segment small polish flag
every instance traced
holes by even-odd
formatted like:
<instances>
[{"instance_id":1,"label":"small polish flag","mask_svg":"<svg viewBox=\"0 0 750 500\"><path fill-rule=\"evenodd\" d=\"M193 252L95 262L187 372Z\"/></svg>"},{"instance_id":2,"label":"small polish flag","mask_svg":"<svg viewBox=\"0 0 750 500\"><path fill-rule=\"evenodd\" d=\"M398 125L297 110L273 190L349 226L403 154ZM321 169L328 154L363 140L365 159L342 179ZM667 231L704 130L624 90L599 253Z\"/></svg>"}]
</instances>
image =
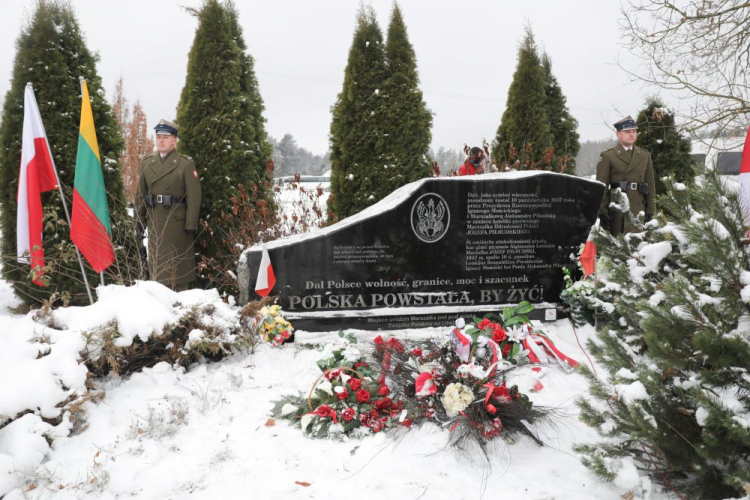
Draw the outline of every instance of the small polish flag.
<instances>
[{"instance_id":1,"label":"small polish flag","mask_svg":"<svg viewBox=\"0 0 750 500\"><path fill-rule=\"evenodd\" d=\"M266 246L263 246L262 256L258 273L255 290L259 295L264 297L268 295L274 286L276 281L275 276Z\"/></svg>"},{"instance_id":2,"label":"small polish flag","mask_svg":"<svg viewBox=\"0 0 750 500\"><path fill-rule=\"evenodd\" d=\"M742 157L739 179L740 187L740 191L739 198L741 207L744 217L745 224L750 226L750 129L749 127L743 150ZM748 231L748 235L750 235L750 231Z\"/></svg>"},{"instance_id":3,"label":"small polish flag","mask_svg":"<svg viewBox=\"0 0 750 500\"><path fill-rule=\"evenodd\" d=\"M579 260L583 269L585 278L594 273L596 267L597 247L593 239L592 233L589 233L588 239L580 256Z\"/></svg>"}]
</instances>

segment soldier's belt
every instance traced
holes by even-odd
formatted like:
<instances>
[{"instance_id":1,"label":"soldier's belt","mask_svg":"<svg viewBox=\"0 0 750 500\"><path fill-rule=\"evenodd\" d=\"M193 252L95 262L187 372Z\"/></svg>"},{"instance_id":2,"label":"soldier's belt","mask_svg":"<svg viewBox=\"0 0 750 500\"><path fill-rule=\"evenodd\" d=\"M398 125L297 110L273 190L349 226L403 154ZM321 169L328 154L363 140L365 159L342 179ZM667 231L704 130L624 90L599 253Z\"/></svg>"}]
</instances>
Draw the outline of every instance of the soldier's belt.
<instances>
[{"instance_id":1,"label":"soldier's belt","mask_svg":"<svg viewBox=\"0 0 750 500\"><path fill-rule=\"evenodd\" d=\"M145 202L148 207L153 207L158 204L164 207L168 208L175 204L182 203L186 203L185 197L178 199L170 195L145 195Z\"/></svg>"},{"instance_id":2,"label":"soldier's belt","mask_svg":"<svg viewBox=\"0 0 750 500\"><path fill-rule=\"evenodd\" d=\"M636 191L640 194L644 195L648 194L648 183L642 183L622 181L623 182L616 182L611 184L611 189L620 188L624 192L629 190Z\"/></svg>"}]
</instances>

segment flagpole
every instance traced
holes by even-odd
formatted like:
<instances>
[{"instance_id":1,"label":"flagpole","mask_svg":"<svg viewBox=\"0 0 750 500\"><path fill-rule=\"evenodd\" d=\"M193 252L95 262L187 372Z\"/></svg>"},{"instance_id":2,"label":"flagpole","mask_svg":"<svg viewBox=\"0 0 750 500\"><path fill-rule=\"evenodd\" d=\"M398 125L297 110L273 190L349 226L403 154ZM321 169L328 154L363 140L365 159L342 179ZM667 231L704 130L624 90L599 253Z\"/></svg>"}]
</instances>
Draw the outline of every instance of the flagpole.
<instances>
[{"instance_id":1,"label":"flagpole","mask_svg":"<svg viewBox=\"0 0 750 500\"><path fill-rule=\"evenodd\" d=\"M51 151L49 141L45 141L53 168L57 183L58 190L61 198L69 229L70 229L71 220L60 180L56 167L55 161ZM87 292L91 305L95 304L93 298L85 271L82 259L77 247L74 245ZM33 94L33 86L31 82L27 82L27 87L31 87ZM36 100L35 95L34 98Z\"/></svg>"}]
</instances>

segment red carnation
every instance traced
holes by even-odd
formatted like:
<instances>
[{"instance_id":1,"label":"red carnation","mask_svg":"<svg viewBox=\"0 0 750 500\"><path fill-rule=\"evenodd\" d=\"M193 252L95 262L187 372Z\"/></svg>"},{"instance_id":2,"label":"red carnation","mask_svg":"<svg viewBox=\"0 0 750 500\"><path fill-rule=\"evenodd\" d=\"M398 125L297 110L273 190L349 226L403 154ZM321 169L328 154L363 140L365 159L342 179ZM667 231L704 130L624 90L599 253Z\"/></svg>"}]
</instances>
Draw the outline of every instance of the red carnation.
<instances>
[{"instance_id":1,"label":"red carnation","mask_svg":"<svg viewBox=\"0 0 750 500\"><path fill-rule=\"evenodd\" d=\"M377 410L381 412L383 411L387 411L391 408L391 404L392 402L391 398L386 397L382 399L375 401L374 406Z\"/></svg>"},{"instance_id":2,"label":"red carnation","mask_svg":"<svg viewBox=\"0 0 750 500\"><path fill-rule=\"evenodd\" d=\"M511 348L511 347L510 343L509 343L505 345L502 350L502 357L507 358L508 354L509 355Z\"/></svg>"},{"instance_id":3,"label":"red carnation","mask_svg":"<svg viewBox=\"0 0 750 500\"><path fill-rule=\"evenodd\" d=\"M356 391L360 390L362 385L362 381L359 379L355 378L351 378L349 381L350 388L354 391Z\"/></svg>"},{"instance_id":4,"label":"red carnation","mask_svg":"<svg viewBox=\"0 0 750 500\"><path fill-rule=\"evenodd\" d=\"M386 345L390 348L395 350L400 353L404 353L405 351L405 347L397 338L393 337L387 341Z\"/></svg>"},{"instance_id":5,"label":"red carnation","mask_svg":"<svg viewBox=\"0 0 750 500\"><path fill-rule=\"evenodd\" d=\"M353 368L356 369L360 368L361 367L368 367L369 365L367 362L361 361L359 362L354 363Z\"/></svg>"},{"instance_id":6,"label":"red carnation","mask_svg":"<svg viewBox=\"0 0 750 500\"><path fill-rule=\"evenodd\" d=\"M325 373L325 377L330 381L332 381L336 378L340 376L342 370L338 369L331 369Z\"/></svg>"},{"instance_id":7,"label":"red carnation","mask_svg":"<svg viewBox=\"0 0 750 500\"><path fill-rule=\"evenodd\" d=\"M330 417L332 412L331 408L328 404L325 404L321 405L316 409L314 413L318 416L322 418Z\"/></svg>"},{"instance_id":8,"label":"red carnation","mask_svg":"<svg viewBox=\"0 0 750 500\"><path fill-rule=\"evenodd\" d=\"M507 334L505 330L498 324L493 324L493 332L492 339L494 342L499 343L507 339Z\"/></svg>"},{"instance_id":9,"label":"red carnation","mask_svg":"<svg viewBox=\"0 0 750 500\"><path fill-rule=\"evenodd\" d=\"M381 396L386 396L389 394L390 390L386 385L382 385L378 390L378 394Z\"/></svg>"},{"instance_id":10,"label":"red carnation","mask_svg":"<svg viewBox=\"0 0 750 500\"><path fill-rule=\"evenodd\" d=\"M488 326L492 325L493 324L489 319L485 318L481 320L481 321L477 326L478 330L482 330Z\"/></svg>"},{"instance_id":11,"label":"red carnation","mask_svg":"<svg viewBox=\"0 0 750 500\"><path fill-rule=\"evenodd\" d=\"M370 428L376 433L380 431L382 426L380 422L376 420L373 420L371 423Z\"/></svg>"},{"instance_id":12,"label":"red carnation","mask_svg":"<svg viewBox=\"0 0 750 500\"><path fill-rule=\"evenodd\" d=\"M348 393L345 388L344 390L343 390L339 392L337 390L336 395L339 400L344 400L348 397Z\"/></svg>"},{"instance_id":13,"label":"red carnation","mask_svg":"<svg viewBox=\"0 0 750 500\"><path fill-rule=\"evenodd\" d=\"M412 424L412 420L408 419L406 419L400 424L408 428L410 428Z\"/></svg>"},{"instance_id":14,"label":"red carnation","mask_svg":"<svg viewBox=\"0 0 750 500\"><path fill-rule=\"evenodd\" d=\"M411 355L417 357L421 357L423 356L423 352L421 348L416 348L411 351Z\"/></svg>"},{"instance_id":15,"label":"red carnation","mask_svg":"<svg viewBox=\"0 0 750 500\"><path fill-rule=\"evenodd\" d=\"M382 349L384 346L385 342L381 335L377 335L373 341L373 342L377 349Z\"/></svg>"},{"instance_id":16,"label":"red carnation","mask_svg":"<svg viewBox=\"0 0 750 500\"><path fill-rule=\"evenodd\" d=\"M370 393L365 389L361 389L357 391L356 395L358 403L365 403L369 401L370 399Z\"/></svg>"},{"instance_id":17,"label":"red carnation","mask_svg":"<svg viewBox=\"0 0 750 500\"><path fill-rule=\"evenodd\" d=\"M346 408L341 412L341 416L344 420L349 421L350 421L355 417L356 413L354 409L352 408Z\"/></svg>"}]
</instances>

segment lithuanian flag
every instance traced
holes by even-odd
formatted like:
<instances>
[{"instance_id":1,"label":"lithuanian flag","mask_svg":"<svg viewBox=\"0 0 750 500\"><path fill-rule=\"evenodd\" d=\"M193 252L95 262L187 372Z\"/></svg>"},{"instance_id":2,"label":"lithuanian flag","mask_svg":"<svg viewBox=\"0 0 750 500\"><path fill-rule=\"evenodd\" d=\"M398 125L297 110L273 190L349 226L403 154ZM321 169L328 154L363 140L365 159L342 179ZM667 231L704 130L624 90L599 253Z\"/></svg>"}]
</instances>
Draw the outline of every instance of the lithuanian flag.
<instances>
[{"instance_id":1,"label":"lithuanian flag","mask_svg":"<svg viewBox=\"0 0 750 500\"><path fill-rule=\"evenodd\" d=\"M79 139L75 172L71 226L71 239L96 272L101 272L114 262L114 254L111 238L110 221L99 151L88 90L85 80L82 80L82 102Z\"/></svg>"}]
</instances>

